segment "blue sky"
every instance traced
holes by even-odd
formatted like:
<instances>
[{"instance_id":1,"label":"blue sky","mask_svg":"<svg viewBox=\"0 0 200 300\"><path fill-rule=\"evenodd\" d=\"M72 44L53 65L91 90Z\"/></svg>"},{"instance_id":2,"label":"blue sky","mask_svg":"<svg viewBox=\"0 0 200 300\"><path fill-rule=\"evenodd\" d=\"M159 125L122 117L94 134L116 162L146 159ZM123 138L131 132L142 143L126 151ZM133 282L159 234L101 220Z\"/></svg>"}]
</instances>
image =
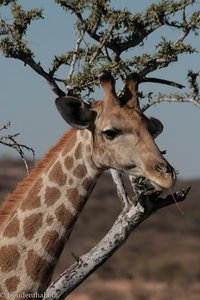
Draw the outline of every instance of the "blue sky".
<instances>
[{"instance_id":1,"label":"blue sky","mask_svg":"<svg viewBox=\"0 0 200 300\"><path fill-rule=\"evenodd\" d=\"M28 67L25 67L22 62L12 59L5 58L0 54L0 126L11 120L12 127L6 132L10 134L20 132L19 141L35 149L37 158L41 158L53 144L55 144L59 138L68 127L58 113L55 107L54 101L56 97L50 89L45 80ZM179 170L179 174L180 178L189 178L200 177L200 162L199 158L200 142L199 134L200 124L200 109L190 104L173 104L163 103L148 110L146 114L150 116L154 116L160 119L164 125L164 133L156 140L161 150L167 150L167 158L174 167ZM74 17L70 14L67 14L51 0L36 1L25 1L18 1L28 8L32 7L43 7L45 20L35 21L30 27L27 37L30 43L30 47L34 51L37 61L41 62L42 66L47 70L55 54L59 54L73 48L76 40L76 38L73 28ZM156 76L181 83L186 85L186 76L188 68L194 71L200 70L200 55L198 54L184 56L180 57L179 62L165 69L152 73L148 76ZM144 10L147 4L159 1L133 0L120 1L118 0L113 2L117 8L127 7L133 12ZM177 33L173 31L169 33L163 30L152 35L146 42L144 51L154 51L154 44L158 42L161 35L167 34L168 38L173 39L177 37ZM165 86L150 84L141 84L140 89L144 91L148 91L169 93L176 92L176 89ZM186 41L190 43L200 51L200 46L199 37L193 36ZM0 145L0 158L10 155L15 155L15 153ZM9 18L5 9L0 9L0 16ZM60 75L67 76L67 68L62 68ZM96 91L96 98L101 98L101 91ZM130 54L137 54L142 50L138 48ZM200 10L200 4L197 4L195 8Z\"/></svg>"}]
</instances>

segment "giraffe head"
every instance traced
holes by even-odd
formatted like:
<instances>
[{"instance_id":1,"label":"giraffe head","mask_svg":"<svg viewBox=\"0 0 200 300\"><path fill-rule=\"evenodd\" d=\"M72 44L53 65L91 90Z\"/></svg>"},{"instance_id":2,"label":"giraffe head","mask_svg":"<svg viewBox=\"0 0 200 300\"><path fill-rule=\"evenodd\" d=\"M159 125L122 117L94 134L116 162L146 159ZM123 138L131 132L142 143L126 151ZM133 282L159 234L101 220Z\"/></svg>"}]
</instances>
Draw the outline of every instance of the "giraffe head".
<instances>
[{"instance_id":1,"label":"giraffe head","mask_svg":"<svg viewBox=\"0 0 200 300\"><path fill-rule=\"evenodd\" d=\"M133 76L128 78L126 82L123 97L119 98L116 94L115 89L115 82L113 78L109 73L101 77L100 82L105 94L103 101L95 101L90 105L86 104L81 100L75 97L67 96L56 99L56 105L61 115L71 126L82 130L86 129L90 131L92 155L92 159L96 166L103 170L111 168L115 169L123 173L134 176L143 176L149 179L154 186L160 190L168 188L172 186L176 179L175 171L162 155L153 139L162 132L163 126L161 122L154 118L147 118L141 111L139 107L138 96L138 80Z\"/></svg>"}]
</instances>

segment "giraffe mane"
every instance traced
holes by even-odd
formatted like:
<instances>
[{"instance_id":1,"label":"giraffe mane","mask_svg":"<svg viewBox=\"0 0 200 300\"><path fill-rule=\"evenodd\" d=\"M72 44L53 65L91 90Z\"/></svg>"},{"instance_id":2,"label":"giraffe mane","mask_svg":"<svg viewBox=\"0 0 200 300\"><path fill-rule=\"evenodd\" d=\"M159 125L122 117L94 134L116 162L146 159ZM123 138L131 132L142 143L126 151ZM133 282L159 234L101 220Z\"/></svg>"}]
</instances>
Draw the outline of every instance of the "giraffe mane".
<instances>
[{"instance_id":1,"label":"giraffe mane","mask_svg":"<svg viewBox=\"0 0 200 300\"><path fill-rule=\"evenodd\" d=\"M35 180L43 171L48 165L50 161L54 158L59 151L61 151L68 140L71 137L75 134L77 130L72 128L72 129L65 133L58 142L58 143L51 148L40 162L37 163L35 168L31 171L30 175L29 175L22 180L17 186L15 190L6 196L4 202L0 207L0 228L1 228L8 218L12 216L16 209L19 205L21 201L22 197L28 190L30 186Z\"/></svg>"}]
</instances>

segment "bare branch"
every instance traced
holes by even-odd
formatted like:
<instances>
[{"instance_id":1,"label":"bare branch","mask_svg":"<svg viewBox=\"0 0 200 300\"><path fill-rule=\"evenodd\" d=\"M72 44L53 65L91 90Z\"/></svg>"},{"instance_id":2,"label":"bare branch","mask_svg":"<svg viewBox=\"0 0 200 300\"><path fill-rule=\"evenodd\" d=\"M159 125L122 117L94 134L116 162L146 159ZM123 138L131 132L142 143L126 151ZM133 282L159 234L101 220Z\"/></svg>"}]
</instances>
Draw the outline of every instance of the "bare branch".
<instances>
[{"instance_id":1,"label":"bare branch","mask_svg":"<svg viewBox=\"0 0 200 300\"><path fill-rule=\"evenodd\" d=\"M188 189L183 189L179 190L173 194L170 194L166 196L163 198L159 198L155 199L154 204L154 210L156 211L160 209L175 203L176 205L175 200L178 204L178 202L181 202L185 200L187 195L191 189L191 187L186 188Z\"/></svg>"},{"instance_id":2,"label":"bare branch","mask_svg":"<svg viewBox=\"0 0 200 300\"><path fill-rule=\"evenodd\" d=\"M165 102L172 102L183 103L183 102L187 103L191 103L200 108L200 101L193 98L187 97L180 97L170 96L159 95L159 96L142 107L141 110L143 112L147 110L150 107L158 103Z\"/></svg>"},{"instance_id":3,"label":"bare branch","mask_svg":"<svg viewBox=\"0 0 200 300\"><path fill-rule=\"evenodd\" d=\"M28 151L32 152L33 158L34 160L35 156L35 151L31 148L23 144L21 144L16 141L16 137L20 136L19 135L19 133L16 134L4 136L1 136L0 139L0 144L11 148L17 150L17 151L22 159L24 163L26 168L27 174L29 174L29 170L27 162L25 157L24 150L24 149ZM3 125L0 129L0 130L7 129L10 127L10 122L6 123L8 124Z\"/></svg>"},{"instance_id":4,"label":"bare branch","mask_svg":"<svg viewBox=\"0 0 200 300\"><path fill-rule=\"evenodd\" d=\"M167 85L175 87L181 89L185 87L185 86L182 85L178 83L163 79L159 78L147 77L143 77L145 78L142 78L140 82L142 83L143 82L147 82L158 83Z\"/></svg>"},{"instance_id":5,"label":"bare branch","mask_svg":"<svg viewBox=\"0 0 200 300\"><path fill-rule=\"evenodd\" d=\"M80 45L83 39L83 36L80 36L77 40L75 49L73 57L71 62L70 67L69 73L67 79L70 80L71 80L72 77L75 70L75 68L76 62L79 56L79 52L78 54L80 46Z\"/></svg>"},{"instance_id":6,"label":"bare branch","mask_svg":"<svg viewBox=\"0 0 200 300\"><path fill-rule=\"evenodd\" d=\"M10 121L8 122L1 127L0 126L0 131L6 129L8 129L9 128L11 124Z\"/></svg>"},{"instance_id":7,"label":"bare branch","mask_svg":"<svg viewBox=\"0 0 200 300\"><path fill-rule=\"evenodd\" d=\"M186 37L187 37L190 32L189 28L188 30L183 30L176 40L174 41L174 45L178 45L179 43L183 42Z\"/></svg>"},{"instance_id":8,"label":"bare branch","mask_svg":"<svg viewBox=\"0 0 200 300\"><path fill-rule=\"evenodd\" d=\"M14 58L17 58L23 61L24 63L28 65L37 73L44 78L45 78L49 85L51 89L56 95L60 96L64 96L65 94L59 87L52 76L51 76L46 72L44 70L40 65L40 64L35 62L33 58L29 58L21 56L19 56Z\"/></svg>"},{"instance_id":9,"label":"bare branch","mask_svg":"<svg viewBox=\"0 0 200 300\"><path fill-rule=\"evenodd\" d=\"M164 198L154 198L154 196L141 196L140 201L136 198L137 203L124 208L120 214L112 227L103 239L93 248L87 253L79 257L79 259L56 280L50 286L46 291L44 298L46 300L59 300L63 299L68 295L79 285L92 273L106 261L123 245L130 234L148 217L157 210L174 203L174 196L177 202L185 200L190 188L185 190L181 190L171 195L169 195Z\"/></svg>"},{"instance_id":10,"label":"bare branch","mask_svg":"<svg viewBox=\"0 0 200 300\"><path fill-rule=\"evenodd\" d=\"M114 169L110 169L113 180L116 185L118 197L119 197L124 207L128 207L131 203L125 188L122 178L122 174L116 170Z\"/></svg>"}]
</instances>

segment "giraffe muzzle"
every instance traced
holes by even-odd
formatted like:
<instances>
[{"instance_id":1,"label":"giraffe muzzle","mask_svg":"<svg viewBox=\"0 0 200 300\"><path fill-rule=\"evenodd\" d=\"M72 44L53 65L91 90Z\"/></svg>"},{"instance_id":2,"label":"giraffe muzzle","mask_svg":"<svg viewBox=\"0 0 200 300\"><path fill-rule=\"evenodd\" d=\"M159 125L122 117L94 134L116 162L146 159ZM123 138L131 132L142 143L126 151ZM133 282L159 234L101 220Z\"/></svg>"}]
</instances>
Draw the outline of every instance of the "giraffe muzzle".
<instances>
[{"instance_id":1,"label":"giraffe muzzle","mask_svg":"<svg viewBox=\"0 0 200 300\"><path fill-rule=\"evenodd\" d=\"M162 174L172 174L174 171L173 167L167 163L159 163L161 164L156 163L154 166L154 169L158 172Z\"/></svg>"},{"instance_id":2,"label":"giraffe muzzle","mask_svg":"<svg viewBox=\"0 0 200 300\"><path fill-rule=\"evenodd\" d=\"M158 163L158 162L154 164L153 169L153 176L147 176L150 180L159 190L171 188L175 183L176 181L176 173L173 167L166 161L163 161Z\"/></svg>"}]
</instances>

